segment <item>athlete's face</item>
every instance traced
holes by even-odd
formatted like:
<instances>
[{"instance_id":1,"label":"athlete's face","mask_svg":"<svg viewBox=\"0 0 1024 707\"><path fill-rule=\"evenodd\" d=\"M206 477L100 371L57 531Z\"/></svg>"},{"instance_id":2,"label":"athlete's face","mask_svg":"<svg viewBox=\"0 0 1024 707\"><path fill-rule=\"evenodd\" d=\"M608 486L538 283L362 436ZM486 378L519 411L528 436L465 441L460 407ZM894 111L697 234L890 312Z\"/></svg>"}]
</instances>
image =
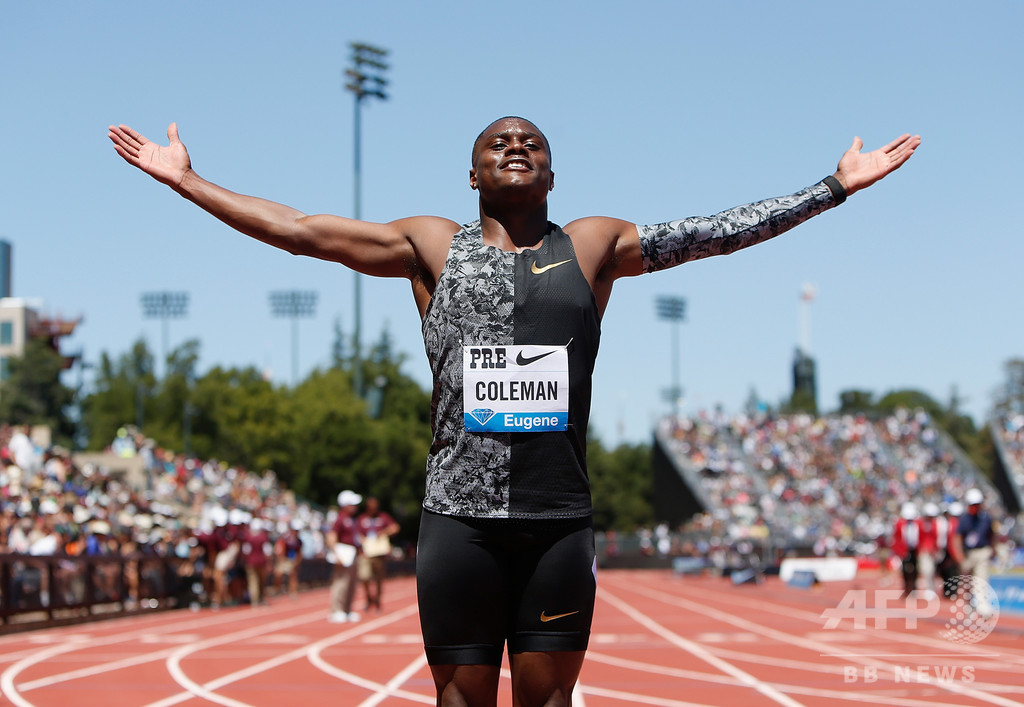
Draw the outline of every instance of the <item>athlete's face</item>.
<instances>
[{"instance_id":1,"label":"athlete's face","mask_svg":"<svg viewBox=\"0 0 1024 707\"><path fill-rule=\"evenodd\" d=\"M554 175L551 169L550 152L546 138L531 122L518 118L503 118L490 125L475 142L473 153L473 166L470 171L470 187L481 192L481 197L489 199L511 189L537 195L543 199L554 186Z\"/></svg>"}]
</instances>

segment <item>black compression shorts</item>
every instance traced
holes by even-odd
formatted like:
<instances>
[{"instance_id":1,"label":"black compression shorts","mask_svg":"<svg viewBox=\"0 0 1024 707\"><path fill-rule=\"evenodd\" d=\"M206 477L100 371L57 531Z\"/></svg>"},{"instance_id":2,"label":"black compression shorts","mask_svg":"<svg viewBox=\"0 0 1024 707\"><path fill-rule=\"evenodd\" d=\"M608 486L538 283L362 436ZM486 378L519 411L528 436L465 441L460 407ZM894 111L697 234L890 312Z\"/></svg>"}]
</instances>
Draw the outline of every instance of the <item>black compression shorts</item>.
<instances>
[{"instance_id":1,"label":"black compression shorts","mask_svg":"<svg viewBox=\"0 0 1024 707\"><path fill-rule=\"evenodd\" d=\"M420 620L429 665L482 664L500 666L506 640L510 653L587 650L596 592L596 562L591 518L550 521L458 518L424 511L421 521L417 554L417 585Z\"/></svg>"}]
</instances>

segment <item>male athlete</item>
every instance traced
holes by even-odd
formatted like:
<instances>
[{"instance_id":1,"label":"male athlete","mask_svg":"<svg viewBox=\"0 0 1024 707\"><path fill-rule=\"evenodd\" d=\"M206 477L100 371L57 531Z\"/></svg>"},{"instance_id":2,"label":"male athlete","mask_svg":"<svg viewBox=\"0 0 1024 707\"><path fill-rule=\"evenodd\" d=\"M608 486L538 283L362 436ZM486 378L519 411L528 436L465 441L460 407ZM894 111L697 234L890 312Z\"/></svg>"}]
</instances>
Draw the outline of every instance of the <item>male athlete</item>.
<instances>
[{"instance_id":1,"label":"male athlete","mask_svg":"<svg viewBox=\"0 0 1024 707\"><path fill-rule=\"evenodd\" d=\"M292 253L338 262L364 274L407 278L422 319L422 330L433 377L433 442L429 453L417 565L417 583L425 647L440 705L494 705L504 647L508 646L514 705L567 705L587 648L596 588L596 570L585 454L591 380L603 313L616 280L757 244L835 205L903 165L921 142L908 134L873 152L862 153L859 137L842 157L835 174L793 195L742 206L711 217L642 225L608 217L587 217L559 227L547 221L547 195L555 187L548 142L537 127L523 118L505 117L489 125L474 142L469 183L479 194L479 220L463 225L445 218L421 216L374 224L330 215L308 215L277 203L228 191L197 175L173 123L168 129L169 146L158 145L126 126L111 127L108 134L120 156L240 232Z\"/></svg>"}]
</instances>

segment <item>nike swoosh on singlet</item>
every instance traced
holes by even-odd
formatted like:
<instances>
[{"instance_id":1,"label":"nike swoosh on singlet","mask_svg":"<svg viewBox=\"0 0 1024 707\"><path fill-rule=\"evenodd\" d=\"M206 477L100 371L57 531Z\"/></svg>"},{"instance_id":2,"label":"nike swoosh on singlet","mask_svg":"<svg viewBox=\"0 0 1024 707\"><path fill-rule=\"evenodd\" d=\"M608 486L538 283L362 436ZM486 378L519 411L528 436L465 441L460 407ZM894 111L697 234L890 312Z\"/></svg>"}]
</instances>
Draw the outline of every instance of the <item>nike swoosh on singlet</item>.
<instances>
[{"instance_id":1,"label":"nike swoosh on singlet","mask_svg":"<svg viewBox=\"0 0 1024 707\"><path fill-rule=\"evenodd\" d=\"M528 365L545 357L554 353L554 351L550 351L534 356L527 357L520 351L516 358L516 364L520 366Z\"/></svg>"},{"instance_id":2,"label":"nike swoosh on singlet","mask_svg":"<svg viewBox=\"0 0 1024 707\"><path fill-rule=\"evenodd\" d=\"M550 615L546 615L544 611L541 612L540 618L541 622L547 622L579 613L579 609L575 611L573 611L560 614Z\"/></svg>"},{"instance_id":3,"label":"nike swoosh on singlet","mask_svg":"<svg viewBox=\"0 0 1024 707\"><path fill-rule=\"evenodd\" d=\"M541 274L558 266L566 263L571 262L572 258L565 260L540 267L539 268L535 260L531 266L531 272L535 274Z\"/></svg>"}]
</instances>

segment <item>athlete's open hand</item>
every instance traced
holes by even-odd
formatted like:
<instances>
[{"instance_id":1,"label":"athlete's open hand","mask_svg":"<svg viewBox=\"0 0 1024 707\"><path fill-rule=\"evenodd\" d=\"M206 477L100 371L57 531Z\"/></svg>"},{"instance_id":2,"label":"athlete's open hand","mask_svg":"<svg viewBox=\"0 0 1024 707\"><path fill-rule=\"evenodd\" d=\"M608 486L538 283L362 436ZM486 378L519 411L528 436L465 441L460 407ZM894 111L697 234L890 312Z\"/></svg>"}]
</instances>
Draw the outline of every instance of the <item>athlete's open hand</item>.
<instances>
[{"instance_id":1,"label":"athlete's open hand","mask_svg":"<svg viewBox=\"0 0 1024 707\"><path fill-rule=\"evenodd\" d=\"M859 137L855 137L852 145L840 159L835 176L844 186L848 195L873 184L901 166L909 159L921 142L920 136L905 134L890 143L872 152L862 153L863 142Z\"/></svg>"},{"instance_id":2,"label":"athlete's open hand","mask_svg":"<svg viewBox=\"0 0 1024 707\"><path fill-rule=\"evenodd\" d=\"M114 144L115 151L129 163L145 172L161 182L175 188L180 184L185 175L190 169L190 161L186 148L179 139L176 123L172 123L167 130L170 145L162 146L152 142L126 125L109 126L108 136Z\"/></svg>"}]
</instances>

